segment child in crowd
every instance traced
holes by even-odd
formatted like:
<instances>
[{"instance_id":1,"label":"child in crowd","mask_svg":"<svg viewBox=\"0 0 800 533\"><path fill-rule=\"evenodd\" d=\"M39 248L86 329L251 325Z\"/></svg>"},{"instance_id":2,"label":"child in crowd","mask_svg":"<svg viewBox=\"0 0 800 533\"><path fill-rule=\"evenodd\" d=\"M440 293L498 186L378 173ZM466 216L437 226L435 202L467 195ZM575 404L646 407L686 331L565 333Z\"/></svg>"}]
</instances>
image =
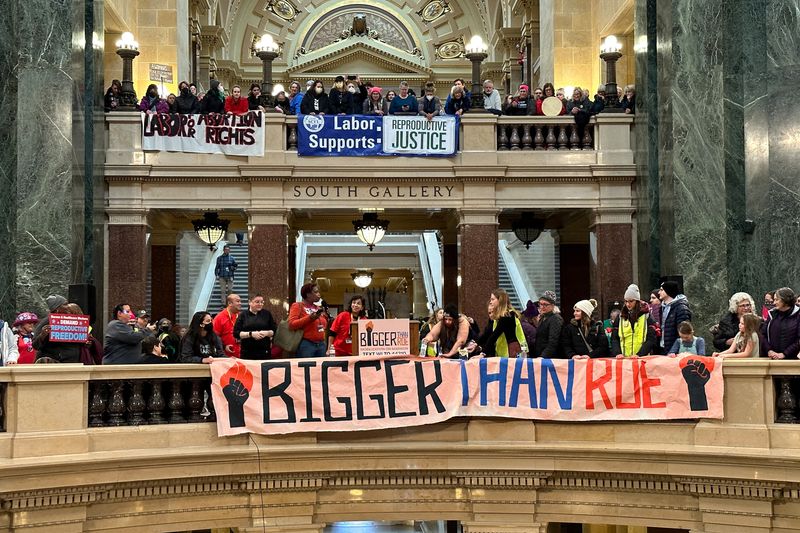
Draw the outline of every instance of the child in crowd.
<instances>
[{"instance_id":1,"label":"child in crowd","mask_svg":"<svg viewBox=\"0 0 800 533\"><path fill-rule=\"evenodd\" d=\"M760 343L758 333L762 321L759 317L751 313L746 313L739 318L739 331L734 338L732 344L725 351L712 353L712 357L729 358L758 358L760 351Z\"/></svg>"},{"instance_id":2,"label":"child in crowd","mask_svg":"<svg viewBox=\"0 0 800 533\"><path fill-rule=\"evenodd\" d=\"M675 357L679 355L687 354L705 356L705 342L703 338L694 336L694 332L692 324L688 321L682 321L678 327L679 339L676 339L668 353L668 357Z\"/></svg>"}]
</instances>

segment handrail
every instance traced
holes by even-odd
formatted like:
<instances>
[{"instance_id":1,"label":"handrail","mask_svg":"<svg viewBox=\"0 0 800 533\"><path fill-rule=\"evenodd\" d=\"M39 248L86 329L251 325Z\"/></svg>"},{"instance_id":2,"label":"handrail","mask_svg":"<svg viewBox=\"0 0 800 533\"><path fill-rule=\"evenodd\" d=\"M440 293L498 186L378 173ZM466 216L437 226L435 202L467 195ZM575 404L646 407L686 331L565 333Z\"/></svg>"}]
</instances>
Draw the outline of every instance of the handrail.
<instances>
[{"instance_id":1,"label":"handrail","mask_svg":"<svg viewBox=\"0 0 800 533\"><path fill-rule=\"evenodd\" d=\"M498 242L498 247L501 257L505 264L511 281L514 286L515 291L519 300L520 304L524 306L527 301L531 299L526 284L523 280L515 260L507 248L508 244L506 240L502 239Z\"/></svg>"}]
</instances>

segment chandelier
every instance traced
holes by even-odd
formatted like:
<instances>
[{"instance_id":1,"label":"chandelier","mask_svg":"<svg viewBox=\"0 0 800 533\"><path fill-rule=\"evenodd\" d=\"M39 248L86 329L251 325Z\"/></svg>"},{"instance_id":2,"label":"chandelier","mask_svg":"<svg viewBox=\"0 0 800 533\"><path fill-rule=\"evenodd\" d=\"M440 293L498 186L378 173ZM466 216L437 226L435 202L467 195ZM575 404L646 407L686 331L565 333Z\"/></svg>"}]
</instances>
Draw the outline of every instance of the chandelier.
<instances>
[{"instance_id":1,"label":"chandelier","mask_svg":"<svg viewBox=\"0 0 800 533\"><path fill-rule=\"evenodd\" d=\"M530 212L523 212L520 218L512 223L512 229L516 237L525 245L526 249L529 249L531 244L540 236L544 228L544 221L536 218L534 214Z\"/></svg>"},{"instance_id":2,"label":"chandelier","mask_svg":"<svg viewBox=\"0 0 800 533\"><path fill-rule=\"evenodd\" d=\"M373 279L373 272L370 272L361 270L351 274L352 279L356 286L362 289L367 288L371 283Z\"/></svg>"},{"instance_id":3,"label":"chandelier","mask_svg":"<svg viewBox=\"0 0 800 533\"><path fill-rule=\"evenodd\" d=\"M225 236L227 232L229 224L229 220L220 219L218 213L214 212L206 212L201 219L196 219L192 221L195 232L201 240L211 248Z\"/></svg>"},{"instance_id":4,"label":"chandelier","mask_svg":"<svg viewBox=\"0 0 800 533\"><path fill-rule=\"evenodd\" d=\"M371 252L376 244L381 241L384 236L389 224L389 220L379 220L377 212L365 212L360 220L355 220L352 222L357 235L361 241L367 245Z\"/></svg>"}]
</instances>

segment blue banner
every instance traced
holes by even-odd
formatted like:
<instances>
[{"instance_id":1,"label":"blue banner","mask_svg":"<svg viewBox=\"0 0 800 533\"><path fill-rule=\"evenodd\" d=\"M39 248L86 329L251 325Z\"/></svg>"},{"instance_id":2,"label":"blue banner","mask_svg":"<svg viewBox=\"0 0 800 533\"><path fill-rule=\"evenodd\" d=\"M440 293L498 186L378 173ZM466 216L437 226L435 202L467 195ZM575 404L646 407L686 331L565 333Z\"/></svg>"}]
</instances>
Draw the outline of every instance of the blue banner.
<instances>
[{"instance_id":1,"label":"blue banner","mask_svg":"<svg viewBox=\"0 0 800 533\"><path fill-rule=\"evenodd\" d=\"M298 138L298 156L372 156L395 155L426 156L449 156L455 154L458 146L458 122L456 116L439 117L429 120L421 116L396 116L328 115L299 115L297 128Z\"/></svg>"}]
</instances>

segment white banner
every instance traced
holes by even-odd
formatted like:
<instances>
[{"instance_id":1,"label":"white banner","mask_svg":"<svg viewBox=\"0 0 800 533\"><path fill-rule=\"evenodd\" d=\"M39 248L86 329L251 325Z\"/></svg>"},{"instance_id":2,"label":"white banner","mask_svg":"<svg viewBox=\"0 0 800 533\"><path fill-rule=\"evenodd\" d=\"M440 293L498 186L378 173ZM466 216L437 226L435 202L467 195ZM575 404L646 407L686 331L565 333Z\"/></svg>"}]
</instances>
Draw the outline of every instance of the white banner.
<instances>
[{"instance_id":1,"label":"white banner","mask_svg":"<svg viewBox=\"0 0 800 533\"><path fill-rule=\"evenodd\" d=\"M410 354L410 323L408 319L373 319L371 320L358 320L358 356L383 356L406 355Z\"/></svg>"},{"instance_id":2,"label":"white banner","mask_svg":"<svg viewBox=\"0 0 800 533\"><path fill-rule=\"evenodd\" d=\"M457 120L453 116L441 117L436 117L429 121L424 117L391 115L383 117L383 145L382 152L386 154L414 154L437 155L451 155L455 153L457 148Z\"/></svg>"},{"instance_id":3,"label":"white banner","mask_svg":"<svg viewBox=\"0 0 800 533\"><path fill-rule=\"evenodd\" d=\"M259 110L242 115L224 114L191 115L171 114L154 114L142 113L143 150L220 154L247 156L264 156L264 134L263 115Z\"/></svg>"}]
</instances>

